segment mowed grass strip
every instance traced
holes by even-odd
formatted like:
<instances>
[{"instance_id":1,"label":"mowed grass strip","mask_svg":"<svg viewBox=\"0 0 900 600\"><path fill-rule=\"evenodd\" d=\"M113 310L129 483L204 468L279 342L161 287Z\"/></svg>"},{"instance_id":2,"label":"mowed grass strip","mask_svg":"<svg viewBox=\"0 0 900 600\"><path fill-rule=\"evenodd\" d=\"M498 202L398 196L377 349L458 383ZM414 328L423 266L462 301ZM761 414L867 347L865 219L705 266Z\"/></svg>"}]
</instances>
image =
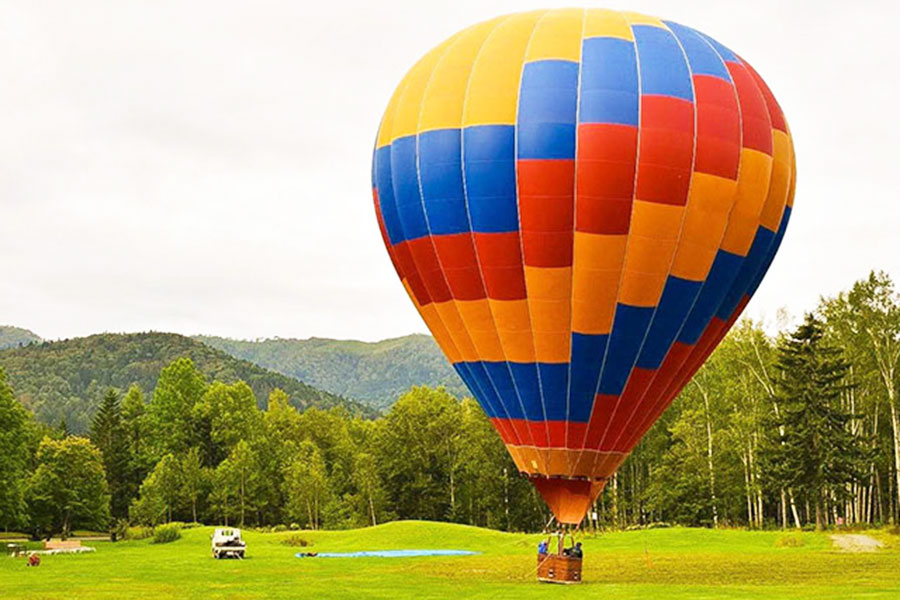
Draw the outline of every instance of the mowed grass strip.
<instances>
[{"instance_id":1,"label":"mowed grass strip","mask_svg":"<svg viewBox=\"0 0 900 600\"><path fill-rule=\"evenodd\" d=\"M98 551L87 555L46 557L41 567L29 570L21 559L0 558L0 598L155 598L199 598L210 599L253 598L548 598L598 597L625 600L663 598L699 600L781 598L822 600L851 598L900 599L900 545L895 543L874 554L848 554L835 551L827 534L787 534L798 537L801 545L784 546L778 542L783 533L678 528L609 533L585 538L585 584L578 586L551 586L534 582L535 548L541 536L505 533L458 525L422 522L399 522L358 530L264 534L245 531L249 557L244 561L211 559L209 548L210 528L184 530L182 540L156 546L148 540L119 542L90 542ZM387 549L453 549L481 551L481 556L386 559L294 558L296 551L342 552ZM282 543L286 538L298 535L313 545L299 548ZM873 535L890 542L898 537L882 532Z\"/></svg>"}]
</instances>

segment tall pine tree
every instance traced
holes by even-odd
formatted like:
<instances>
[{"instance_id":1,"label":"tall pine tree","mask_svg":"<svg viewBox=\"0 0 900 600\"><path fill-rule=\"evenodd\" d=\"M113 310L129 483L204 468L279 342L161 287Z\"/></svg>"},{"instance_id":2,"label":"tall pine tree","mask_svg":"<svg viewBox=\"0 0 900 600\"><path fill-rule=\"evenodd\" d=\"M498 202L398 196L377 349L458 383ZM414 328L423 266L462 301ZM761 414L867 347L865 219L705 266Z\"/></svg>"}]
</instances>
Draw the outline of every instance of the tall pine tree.
<instances>
[{"instance_id":1,"label":"tall pine tree","mask_svg":"<svg viewBox=\"0 0 900 600\"><path fill-rule=\"evenodd\" d=\"M91 424L90 438L101 454L110 496L110 514L114 519L127 517L129 504L133 495L129 481L129 473L131 462L129 441L122 420L119 395L115 389L109 389L104 396Z\"/></svg>"},{"instance_id":2,"label":"tall pine tree","mask_svg":"<svg viewBox=\"0 0 900 600\"><path fill-rule=\"evenodd\" d=\"M859 479L864 450L850 431L850 421L856 417L842 406L841 399L850 386L847 380L849 365L844 359L840 349L827 344L823 337L823 325L813 314L807 314L804 323L778 344L777 368L781 375L777 383L776 400L780 409L778 443L769 446L771 454L767 461L784 488L798 491L814 506L817 531L824 528L827 499L841 497L847 484Z\"/></svg>"}]
</instances>

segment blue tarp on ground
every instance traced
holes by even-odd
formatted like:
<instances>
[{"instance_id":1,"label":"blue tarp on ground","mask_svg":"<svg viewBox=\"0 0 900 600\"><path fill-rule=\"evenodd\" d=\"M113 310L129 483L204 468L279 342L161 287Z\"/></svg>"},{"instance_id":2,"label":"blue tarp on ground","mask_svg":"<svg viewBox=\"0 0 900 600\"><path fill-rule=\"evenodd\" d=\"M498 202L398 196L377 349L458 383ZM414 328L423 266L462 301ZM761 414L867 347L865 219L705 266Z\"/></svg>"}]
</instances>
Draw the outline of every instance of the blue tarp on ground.
<instances>
[{"instance_id":1,"label":"blue tarp on ground","mask_svg":"<svg viewBox=\"0 0 900 600\"><path fill-rule=\"evenodd\" d=\"M430 556L463 556L480 554L479 552L459 550L445 550L438 549L434 550L398 550L366 551L348 552L344 553L324 552L315 554L315 557L332 558L350 558L371 557L394 558ZM299 558L310 557L309 553L305 553L301 552L294 555Z\"/></svg>"}]
</instances>

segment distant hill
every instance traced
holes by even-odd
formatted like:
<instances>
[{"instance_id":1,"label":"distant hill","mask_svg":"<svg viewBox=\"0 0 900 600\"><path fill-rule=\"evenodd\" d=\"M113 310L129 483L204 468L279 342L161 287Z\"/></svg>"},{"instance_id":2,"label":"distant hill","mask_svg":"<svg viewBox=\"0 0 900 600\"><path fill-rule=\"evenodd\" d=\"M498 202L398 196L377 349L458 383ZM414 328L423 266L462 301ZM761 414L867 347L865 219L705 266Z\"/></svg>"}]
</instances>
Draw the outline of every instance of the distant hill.
<instances>
[{"instance_id":1,"label":"distant hill","mask_svg":"<svg viewBox=\"0 0 900 600\"><path fill-rule=\"evenodd\" d=\"M364 402L375 408L382 409L391 405L397 397L413 385L426 384L432 386L444 385L451 393L462 395L467 393L464 385L429 335L410 335L372 343L318 338L302 339L269 339L261 341L242 341L217 337L198 336L194 338L233 355L306 382L321 389Z\"/></svg>"},{"instance_id":2,"label":"distant hill","mask_svg":"<svg viewBox=\"0 0 900 600\"><path fill-rule=\"evenodd\" d=\"M9 326L0 326L0 350L8 348L18 347L41 341L41 338L31 331L21 328Z\"/></svg>"},{"instance_id":3,"label":"distant hill","mask_svg":"<svg viewBox=\"0 0 900 600\"><path fill-rule=\"evenodd\" d=\"M292 404L301 410L313 406L325 408L341 405L368 416L374 414L371 409L286 376L236 358L185 336L163 333L141 333L137 334L104 334L55 342L44 342L0 351L0 366L5 370L18 398L43 422L56 425L63 417L72 432L85 432L102 393L109 387L124 389L137 382L149 398L162 368L177 358L190 357L207 378L230 382L240 379L246 381L254 391L260 406L264 406L270 391L279 387L289 395Z\"/></svg>"}]
</instances>

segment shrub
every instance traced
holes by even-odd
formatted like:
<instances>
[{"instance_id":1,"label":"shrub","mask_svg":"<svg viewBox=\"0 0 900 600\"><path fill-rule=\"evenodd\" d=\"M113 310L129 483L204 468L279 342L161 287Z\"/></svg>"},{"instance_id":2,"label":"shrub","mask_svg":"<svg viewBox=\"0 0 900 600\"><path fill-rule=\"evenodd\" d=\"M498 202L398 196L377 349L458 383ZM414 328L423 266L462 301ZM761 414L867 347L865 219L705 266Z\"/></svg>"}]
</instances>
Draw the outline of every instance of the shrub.
<instances>
[{"instance_id":1,"label":"shrub","mask_svg":"<svg viewBox=\"0 0 900 600\"><path fill-rule=\"evenodd\" d=\"M111 536L113 541L122 540L126 539L129 526L127 519L117 519L111 529Z\"/></svg>"},{"instance_id":2,"label":"shrub","mask_svg":"<svg viewBox=\"0 0 900 600\"><path fill-rule=\"evenodd\" d=\"M779 548L790 548L803 547L805 543L802 537L796 534L783 534L776 539L775 546Z\"/></svg>"},{"instance_id":3,"label":"shrub","mask_svg":"<svg viewBox=\"0 0 900 600\"><path fill-rule=\"evenodd\" d=\"M153 535L153 528L145 526L137 526L135 527L128 527L124 537L128 540L140 540L148 538Z\"/></svg>"},{"instance_id":4,"label":"shrub","mask_svg":"<svg viewBox=\"0 0 900 600\"><path fill-rule=\"evenodd\" d=\"M271 528L272 532L277 533L287 531L287 527L285 525L279 524L280 525L276 525Z\"/></svg>"},{"instance_id":5,"label":"shrub","mask_svg":"<svg viewBox=\"0 0 900 600\"><path fill-rule=\"evenodd\" d=\"M295 531L300 529L300 525L298 523L292 522L291 524L290 522L289 528L290 530Z\"/></svg>"},{"instance_id":6,"label":"shrub","mask_svg":"<svg viewBox=\"0 0 900 600\"><path fill-rule=\"evenodd\" d=\"M313 544L304 538L297 534L293 534L284 538L281 542L282 544L294 547L305 547L310 546Z\"/></svg>"},{"instance_id":7,"label":"shrub","mask_svg":"<svg viewBox=\"0 0 900 600\"><path fill-rule=\"evenodd\" d=\"M157 526L153 533L153 543L158 544L165 543L169 543L181 538L181 528L179 523L169 523L168 524Z\"/></svg>"}]
</instances>

